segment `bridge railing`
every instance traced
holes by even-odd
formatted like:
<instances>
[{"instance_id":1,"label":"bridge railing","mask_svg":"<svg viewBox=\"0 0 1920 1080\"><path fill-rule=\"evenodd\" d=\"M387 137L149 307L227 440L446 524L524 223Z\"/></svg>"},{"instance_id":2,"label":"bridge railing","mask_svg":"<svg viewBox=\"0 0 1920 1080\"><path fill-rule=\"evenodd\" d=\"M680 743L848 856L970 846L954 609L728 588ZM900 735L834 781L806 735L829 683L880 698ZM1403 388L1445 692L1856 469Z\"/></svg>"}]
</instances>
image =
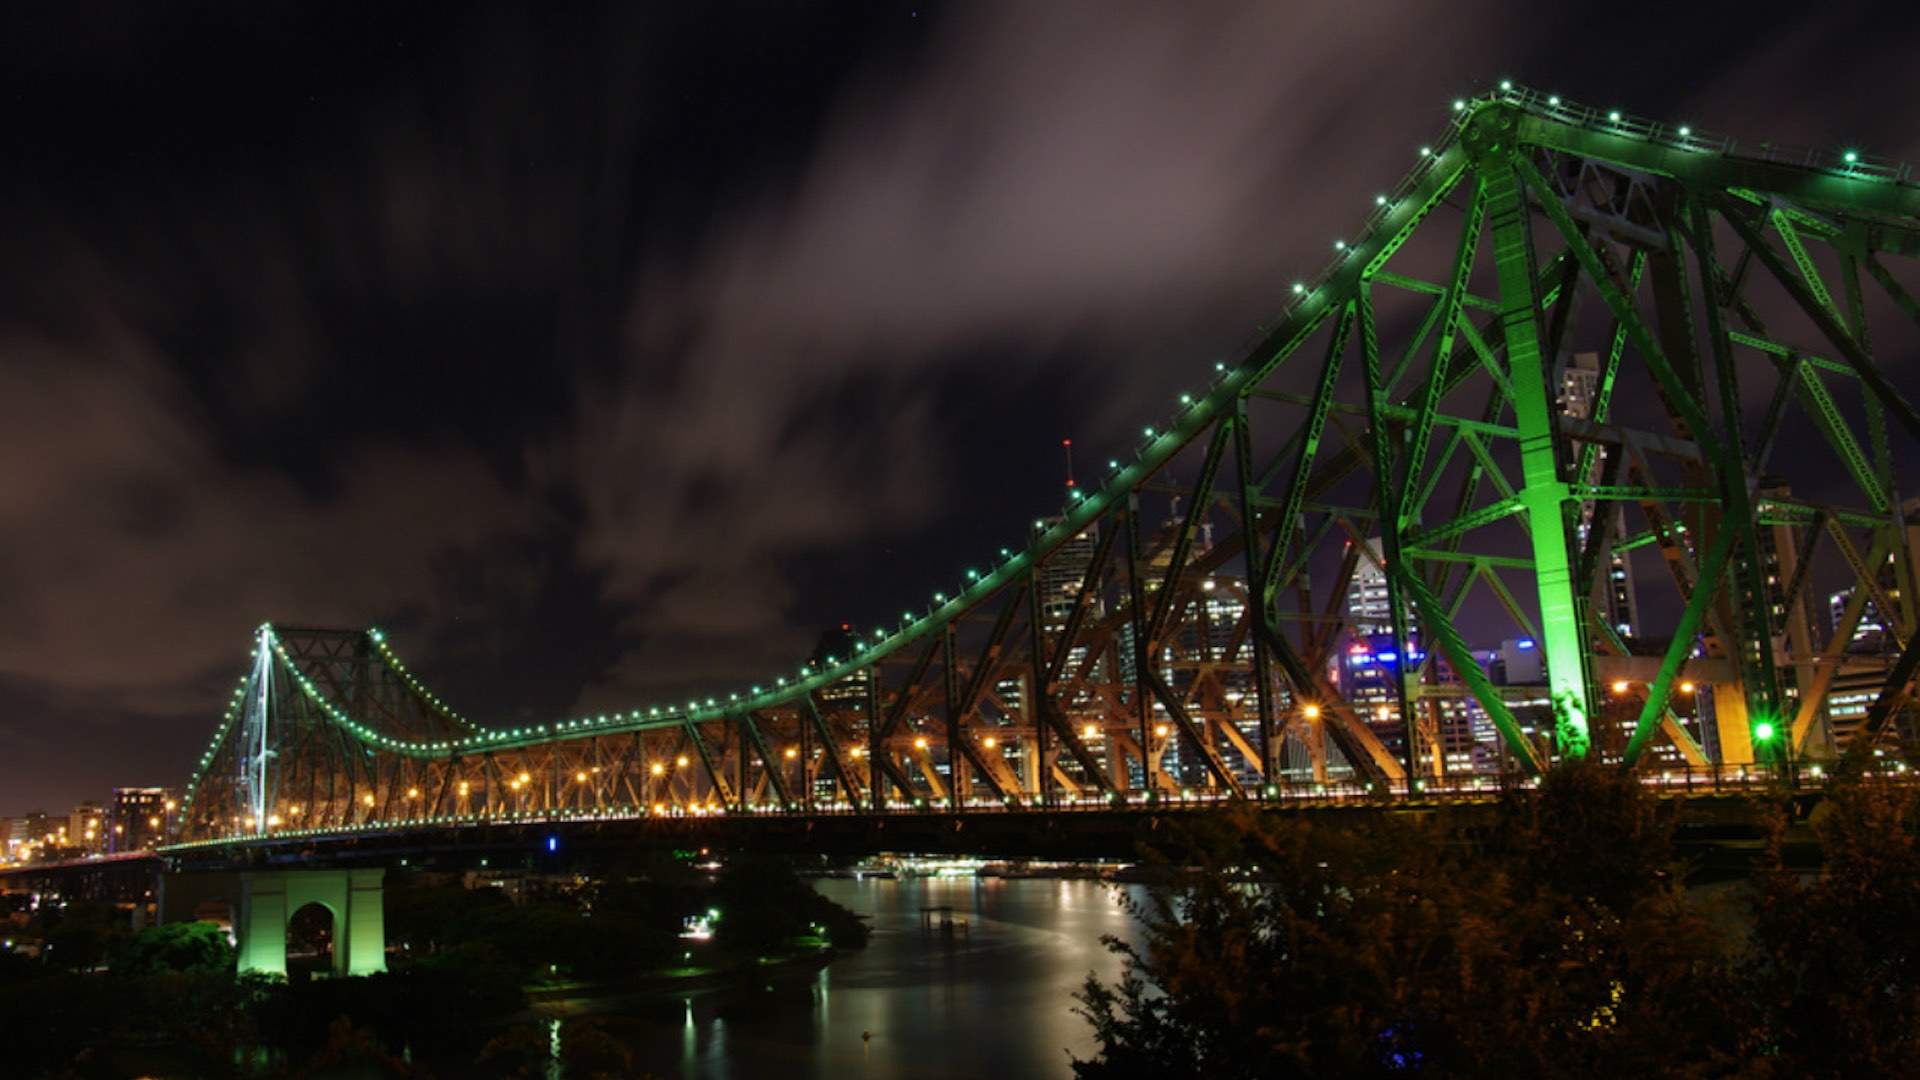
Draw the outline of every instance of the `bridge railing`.
<instances>
[{"instance_id":1,"label":"bridge railing","mask_svg":"<svg viewBox=\"0 0 1920 1080\"><path fill-rule=\"evenodd\" d=\"M1492 802L1507 794L1538 789L1538 778L1476 775L1418 780L1410 794L1405 787L1349 783L1301 784L1250 789L1243 801L1218 791L1200 790L1059 798L1047 803L1003 804L982 799L970 800L958 811L938 800L891 801L883 814L839 800L819 800L810 805L751 804L743 807L656 804L607 806L596 809L530 810L371 822L325 829L278 829L259 835L193 841L162 849L165 854L238 844L312 842L449 829L700 819L916 818L970 816L1194 813L1220 810L1236 804L1267 810L1429 806ZM1799 793L1819 791L1830 781L1825 764L1813 761L1782 772L1760 766L1686 767L1642 771L1639 779L1663 798ZM1889 762L1875 772L1880 779L1910 784L1920 783L1920 776L1899 762Z\"/></svg>"}]
</instances>

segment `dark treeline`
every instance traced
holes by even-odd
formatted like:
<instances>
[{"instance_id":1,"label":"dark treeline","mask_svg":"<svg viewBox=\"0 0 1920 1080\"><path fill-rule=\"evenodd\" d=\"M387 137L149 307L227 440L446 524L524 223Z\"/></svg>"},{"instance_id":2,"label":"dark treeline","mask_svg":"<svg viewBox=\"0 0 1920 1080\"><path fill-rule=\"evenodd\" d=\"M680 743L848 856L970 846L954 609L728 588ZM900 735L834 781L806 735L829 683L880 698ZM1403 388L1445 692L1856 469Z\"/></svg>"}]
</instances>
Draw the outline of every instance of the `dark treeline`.
<instances>
[{"instance_id":1,"label":"dark treeline","mask_svg":"<svg viewBox=\"0 0 1920 1080\"><path fill-rule=\"evenodd\" d=\"M1687 889L1688 869L1673 849L1673 809L1615 771L1591 764L1555 770L1537 792L1512 795L1492 815L1380 815L1364 823L1252 814L1186 834L1166 856L1172 877L1135 910L1147 933L1139 949L1110 941L1126 965L1117 983L1089 979L1079 998L1101 1051L1075 1068L1082 1080L1360 1076L1669 1077L1914 1076L1920 1069L1920 796L1911 788L1860 775L1835 783L1812 817L1824 865L1790 869L1785 858L1785 800L1755 802L1773 837L1748 878L1725 888Z\"/></svg>"},{"instance_id":2,"label":"dark treeline","mask_svg":"<svg viewBox=\"0 0 1920 1080\"><path fill-rule=\"evenodd\" d=\"M10 1035L3 1074L36 1077L547 1076L552 1040L544 1027L514 1021L528 1003L528 988L587 985L642 987L688 977L719 978L755 971L768 959L822 955L825 948L864 945L868 928L857 916L820 896L781 859L732 858L717 875L698 870L684 857L664 856L611 872L596 882L524 881L519 895L445 875L396 873L387 882L388 973L348 979L311 978L296 968L290 980L233 974L234 957L224 931L210 923L174 924L131 933L118 929L110 910L76 906L45 913L35 930L52 948L33 960L9 953L0 964L0 1014ZM567 1022L562 1031L563 1063L568 1077L624 1076L633 1055L616 1030L591 1019ZM683 939L686 917L712 912L711 938ZM298 954L326 942L319 934L289 945Z\"/></svg>"}]
</instances>

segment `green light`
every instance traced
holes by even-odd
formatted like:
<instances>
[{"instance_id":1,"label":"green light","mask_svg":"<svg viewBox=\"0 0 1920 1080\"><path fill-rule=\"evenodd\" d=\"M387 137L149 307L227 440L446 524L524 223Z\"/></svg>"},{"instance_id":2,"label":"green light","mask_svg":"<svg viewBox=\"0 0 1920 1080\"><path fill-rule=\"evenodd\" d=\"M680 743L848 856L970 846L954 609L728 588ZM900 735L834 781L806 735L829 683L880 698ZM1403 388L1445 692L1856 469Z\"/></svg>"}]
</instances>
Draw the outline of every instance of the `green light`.
<instances>
[{"instance_id":1,"label":"green light","mask_svg":"<svg viewBox=\"0 0 1920 1080\"><path fill-rule=\"evenodd\" d=\"M1561 103L1561 99L1556 95L1550 95L1548 99L1548 105L1552 107L1558 107Z\"/></svg>"},{"instance_id":2,"label":"green light","mask_svg":"<svg viewBox=\"0 0 1920 1080\"><path fill-rule=\"evenodd\" d=\"M1502 80L1499 85L1501 90L1504 92L1510 92L1513 88L1513 83L1509 80Z\"/></svg>"},{"instance_id":3,"label":"green light","mask_svg":"<svg viewBox=\"0 0 1920 1080\"><path fill-rule=\"evenodd\" d=\"M1143 427L1143 432L1145 437L1150 439L1155 437L1155 431L1151 426Z\"/></svg>"},{"instance_id":4,"label":"green light","mask_svg":"<svg viewBox=\"0 0 1920 1080\"><path fill-rule=\"evenodd\" d=\"M1771 740L1775 734L1775 727L1771 722L1761 721L1754 726L1754 735L1757 741L1765 742Z\"/></svg>"},{"instance_id":5,"label":"green light","mask_svg":"<svg viewBox=\"0 0 1920 1080\"><path fill-rule=\"evenodd\" d=\"M1682 138L1688 138L1691 134L1690 127L1686 125L1682 125L1677 130L1677 134Z\"/></svg>"},{"instance_id":6,"label":"green light","mask_svg":"<svg viewBox=\"0 0 1920 1080\"><path fill-rule=\"evenodd\" d=\"M1419 147L1418 156L1423 157L1423 158L1432 156L1433 152L1431 146L1423 146Z\"/></svg>"},{"instance_id":7,"label":"green light","mask_svg":"<svg viewBox=\"0 0 1920 1080\"><path fill-rule=\"evenodd\" d=\"M1452 104L1452 107L1455 112L1463 111L1466 107L1466 102L1462 99L1455 99Z\"/></svg>"},{"instance_id":8,"label":"green light","mask_svg":"<svg viewBox=\"0 0 1920 1080\"><path fill-rule=\"evenodd\" d=\"M1857 151L1849 150L1843 154L1843 160L1848 164L1855 164L1858 159Z\"/></svg>"},{"instance_id":9,"label":"green light","mask_svg":"<svg viewBox=\"0 0 1920 1080\"><path fill-rule=\"evenodd\" d=\"M1610 111L1608 115L1609 122L1618 123L1622 120L1622 114L1618 110L1614 111Z\"/></svg>"},{"instance_id":10,"label":"green light","mask_svg":"<svg viewBox=\"0 0 1920 1080\"><path fill-rule=\"evenodd\" d=\"M1296 281L1291 287L1292 292L1296 295L1303 295L1306 291L1305 285Z\"/></svg>"},{"instance_id":11,"label":"green light","mask_svg":"<svg viewBox=\"0 0 1920 1080\"><path fill-rule=\"evenodd\" d=\"M1375 198L1376 205L1383 207L1387 205L1389 201L1387 195L1383 194L1377 194Z\"/></svg>"}]
</instances>

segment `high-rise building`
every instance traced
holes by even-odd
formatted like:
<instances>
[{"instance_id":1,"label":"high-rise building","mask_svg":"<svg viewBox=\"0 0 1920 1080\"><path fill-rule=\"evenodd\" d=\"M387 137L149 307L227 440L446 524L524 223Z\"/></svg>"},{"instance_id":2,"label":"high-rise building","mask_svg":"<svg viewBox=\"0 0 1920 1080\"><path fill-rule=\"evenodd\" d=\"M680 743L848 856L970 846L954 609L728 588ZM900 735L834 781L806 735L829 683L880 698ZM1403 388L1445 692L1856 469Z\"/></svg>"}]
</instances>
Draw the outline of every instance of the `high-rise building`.
<instances>
[{"instance_id":1,"label":"high-rise building","mask_svg":"<svg viewBox=\"0 0 1920 1080\"><path fill-rule=\"evenodd\" d=\"M1609 546L1607 576L1597 598L1609 625L1625 638L1635 636L1639 622L1632 566L1626 553L1612 550ZM1599 388L1600 366L1597 352L1573 353L1564 369L1558 397L1559 410L1568 417L1585 420L1592 418ZM1576 540L1583 545L1598 516L1606 515L1614 537L1624 535L1625 507L1619 503L1597 502L1584 510L1576 527ZM1594 456L1591 475L1582 479L1597 484L1608 450L1602 445Z\"/></svg>"},{"instance_id":2,"label":"high-rise building","mask_svg":"<svg viewBox=\"0 0 1920 1080\"><path fill-rule=\"evenodd\" d=\"M36 850L44 847L58 835L52 831L51 820L44 810L33 810L10 819L8 833L5 839L11 855L16 860L26 859Z\"/></svg>"},{"instance_id":3,"label":"high-rise building","mask_svg":"<svg viewBox=\"0 0 1920 1080\"><path fill-rule=\"evenodd\" d=\"M1348 587L1345 605L1349 631L1357 640L1392 634L1391 612L1381 539L1376 537L1366 541L1367 549L1358 560ZM1413 631L1412 613L1408 612L1408 630Z\"/></svg>"},{"instance_id":4,"label":"high-rise building","mask_svg":"<svg viewBox=\"0 0 1920 1080\"><path fill-rule=\"evenodd\" d=\"M1090 524L1077 534L1061 543L1036 571L1044 624L1047 630L1057 632L1064 627L1072 611L1095 553L1099 537L1097 524ZM1056 517L1043 520L1042 528L1051 529L1064 519ZM1094 597L1096 609L1088 612L1088 617L1097 617L1099 600Z\"/></svg>"},{"instance_id":5,"label":"high-rise building","mask_svg":"<svg viewBox=\"0 0 1920 1080\"><path fill-rule=\"evenodd\" d=\"M78 848L87 853L99 852L105 847L107 828L105 811L97 800L87 800L75 807L68 817L68 846Z\"/></svg>"},{"instance_id":6,"label":"high-rise building","mask_svg":"<svg viewBox=\"0 0 1920 1080\"><path fill-rule=\"evenodd\" d=\"M150 850L165 842L170 798L169 790L161 787L113 788L107 839L108 850L115 853Z\"/></svg>"},{"instance_id":7,"label":"high-rise building","mask_svg":"<svg viewBox=\"0 0 1920 1080\"><path fill-rule=\"evenodd\" d=\"M1845 648L1850 653L1876 654L1889 650L1894 644L1886 624L1873 600L1864 600L1860 617ZM1854 588L1850 587L1830 594L1828 603L1832 629L1837 632L1844 617L1844 612L1854 596Z\"/></svg>"},{"instance_id":8,"label":"high-rise building","mask_svg":"<svg viewBox=\"0 0 1920 1080\"><path fill-rule=\"evenodd\" d=\"M1330 666L1329 678L1381 742L1396 758L1405 758L1408 732L1400 707L1396 683L1404 664L1416 671L1424 662L1429 669L1418 686L1410 688L1417 729L1421 730L1419 770L1424 774L1434 766L1433 756L1438 749L1439 764L1448 774L1485 769L1498 753L1493 725L1479 704L1466 692L1463 680L1443 655L1426 656L1417 639L1409 642L1403 654L1389 633L1352 639Z\"/></svg>"}]
</instances>

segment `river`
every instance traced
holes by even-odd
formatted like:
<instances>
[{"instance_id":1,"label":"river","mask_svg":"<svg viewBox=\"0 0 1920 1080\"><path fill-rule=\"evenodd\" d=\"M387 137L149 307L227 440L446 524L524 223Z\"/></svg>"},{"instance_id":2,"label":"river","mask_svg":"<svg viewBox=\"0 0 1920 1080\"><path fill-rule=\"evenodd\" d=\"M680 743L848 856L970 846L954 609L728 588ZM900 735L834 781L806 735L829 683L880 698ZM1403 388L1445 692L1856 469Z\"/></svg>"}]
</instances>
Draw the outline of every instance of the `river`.
<instances>
[{"instance_id":1,"label":"river","mask_svg":"<svg viewBox=\"0 0 1920 1080\"><path fill-rule=\"evenodd\" d=\"M759 986L640 1001L560 1002L541 1007L546 1016L597 1013L636 1054L636 1069L656 1076L740 1080L765 1077L1070 1078L1070 1053L1086 1056L1092 1052L1091 1031L1071 997L1091 971L1111 980L1120 964L1100 943L1103 933L1134 940L1136 930L1114 886L1083 880L921 878L818 881L819 892L870 919L874 932L866 949L846 951L820 971L775 975ZM951 907L954 933L924 928L922 908Z\"/></svg>"}]
</instances>

